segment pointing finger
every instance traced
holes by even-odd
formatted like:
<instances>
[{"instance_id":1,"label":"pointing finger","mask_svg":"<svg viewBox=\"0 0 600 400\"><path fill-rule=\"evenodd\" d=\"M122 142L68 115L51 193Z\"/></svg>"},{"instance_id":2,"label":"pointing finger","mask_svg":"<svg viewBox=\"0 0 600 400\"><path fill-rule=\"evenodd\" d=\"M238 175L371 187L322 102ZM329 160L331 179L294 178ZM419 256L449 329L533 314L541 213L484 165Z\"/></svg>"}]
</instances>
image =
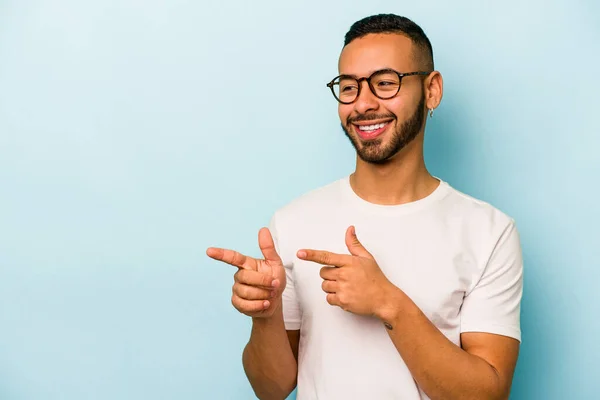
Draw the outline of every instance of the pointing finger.
<instances>
[{"instance_id":1,"label":"pointing finger","mask_svg":"<svg viewBox=\"0 0 600 400\"><path fill-rule=\"evenodd\" d=\"M352 256L333 253L327 251L307 249L302 249L297 252L297 256L301 259L314 262L325 265L331 265L335 266L340 267L351 265L352 260Z\"/></svg>"},{"instance_id":2,"label":"pointing finger","mask_svg":"<svg viewBox=\"0 0 600 400\"><path fill-rule=\"evenodd\" d=\"M253 269L251 264L254 259L253 259L233 250L218 248L211 247L207 249L206 254L210 257L216 260L244 269Z\"/></svg>"}]
</instances>

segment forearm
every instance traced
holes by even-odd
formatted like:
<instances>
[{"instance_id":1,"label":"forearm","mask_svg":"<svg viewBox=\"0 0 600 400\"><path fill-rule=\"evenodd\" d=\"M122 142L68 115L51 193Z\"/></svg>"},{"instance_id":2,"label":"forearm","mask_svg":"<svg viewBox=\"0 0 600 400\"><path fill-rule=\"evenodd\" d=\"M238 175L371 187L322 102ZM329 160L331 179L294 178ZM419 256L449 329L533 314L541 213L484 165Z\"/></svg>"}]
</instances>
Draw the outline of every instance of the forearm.
<instances>
[{"instance_id":1,"label":"forearm","mask_svg":"<svg viewBox=\"0 0 600 400\"><path fill-rule=\"evenodd\" d=\"M388 329L388 333L395 346L418 384L432 400L439 399L449 400L454 399L466 400L471 399L504 399L508 397L503 391L503 386L495 369L484 359L468 353L452 342L431 322L408 296L399 290L390 295L390 304L383 309L378 317L390 325L393 329Z\"/></svg>"},{"instance_id":2,"label":"forearm","mask_svg":"<svg viewBox=\"0 0 600 400\"><path fill-rule=\"evenodd\" d=\"M271 318L254 318L250 340L243 351L243 365L247 376L258 398L263 399L275 399L280 400L284 399L292 392L296 385L297 371L297 363L287 336L283 319L284 318L280 307Z\"/></svg>"}]
</instances>

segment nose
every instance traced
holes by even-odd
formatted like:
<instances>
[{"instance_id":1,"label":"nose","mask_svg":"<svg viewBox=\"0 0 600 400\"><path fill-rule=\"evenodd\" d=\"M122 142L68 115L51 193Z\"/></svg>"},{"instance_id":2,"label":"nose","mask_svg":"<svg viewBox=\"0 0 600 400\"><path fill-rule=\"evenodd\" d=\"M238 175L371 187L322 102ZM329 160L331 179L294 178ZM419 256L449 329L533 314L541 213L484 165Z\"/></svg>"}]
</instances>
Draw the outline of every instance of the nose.
<instances>
[{"instance_id":1,"label":"nose","mask_svg":"<svg viewBox=\"0 0 600 400\"><path fill-rule=\"evenodd\" d=\"M378 108L379 104L377 97L373 94L367 82L364 81L360 83L364 86L362 86L358 97L354 103L354 108L356 112L360 114L364 114L369 111L375 110Z\"/></svg>"}]
</instances>

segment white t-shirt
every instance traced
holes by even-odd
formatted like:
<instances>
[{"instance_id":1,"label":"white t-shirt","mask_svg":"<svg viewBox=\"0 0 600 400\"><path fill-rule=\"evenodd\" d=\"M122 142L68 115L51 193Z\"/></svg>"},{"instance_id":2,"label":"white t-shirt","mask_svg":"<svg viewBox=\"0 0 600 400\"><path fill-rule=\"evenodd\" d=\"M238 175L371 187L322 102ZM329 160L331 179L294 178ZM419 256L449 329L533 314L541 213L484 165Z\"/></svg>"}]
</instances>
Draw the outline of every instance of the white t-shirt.
<instances>
[{"instance_id":1,"label":"white t-shirt","mask_svg":"<svg viewBox=\"0 0 600 400\"><path fill-rule=\"evenodd\" d=\"M389 280L407 294L437 327L455 344L460 345L461 332L487 332L513 337L520 341L520 305L522 293L522 257L519 237L513 219L488 204L461 193L442 180L433 193L418 201L400 205L378 205L367 202L355 194L349 183L348 176L309 192L276 211L269 226L286 269L287 283L283 296L283 307L286 330L300 330L297 400L399 399L429 399L417 385L390 338L382 322L373 317L355 315L327 303L319 271L322 265L298 259L295 253L302 248L311 248L349 254L344 238L347 227L354 224L359 240L374 257Z\"/></svg>"}]
</instances>

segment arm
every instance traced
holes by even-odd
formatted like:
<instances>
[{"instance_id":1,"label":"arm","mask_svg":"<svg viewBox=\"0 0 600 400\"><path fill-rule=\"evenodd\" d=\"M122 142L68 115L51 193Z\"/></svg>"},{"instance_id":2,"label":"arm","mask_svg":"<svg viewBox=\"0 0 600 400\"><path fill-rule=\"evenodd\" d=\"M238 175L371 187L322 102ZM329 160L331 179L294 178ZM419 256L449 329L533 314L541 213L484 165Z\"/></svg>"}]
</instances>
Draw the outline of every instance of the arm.
<instances>
[{"instance_id":1,"label":"arm","mask_svg":"<svg viewBox=\"0 0 600 400\"><path fill-rule=\"evenodd\" d=\"M258 399L286 399L296 386L297 370L297 353L299 338L299 331L286 331L281 307L269 318L254 318L250 339L243 352L243 366L250 383Z\"/></svg>"},{"instance_id":2,"label":"arm","mask_svg":"<svg viewBox=\"0 0 600 400\"><path fill-rule=\"evenodd\" d=\"M301 249L297 254L300 258L327 266L321 268L322 286L329 304L360 315L374 316L380 319L388 329L389 336L417 382L430 398L447 400L458 399L504 399L508 398L519 349L520 333L519 323L522 288L522 261L518 234L512 222L504 229L479 279L466 294L461 307L461 347L457 346L446 337L402 290L392 284L384 275L374 258L360 243L352 226L346 232L346 243L351 255L343 255L315 249Z\"/></svg>"},{"instance_id":3,"label":"arm","mask_svg":"<svg viewBox=\"0 0 600 400\"><path fill-rule=\"evenodd\" d=\"M466 294L461 307L461 345L457 346L437 329L406 294L394 286L389 286L387 300L383 300L384 306L376 312L388 328L388 334L418 383L432 399L508 399L520 346L519 314L522 289L522 262L520 245L517 230L512 222L507 225L497 241L480 278Z\"/></svg>"},{"instance_id":4,"label":"arm","mask_svg":"<svg viewBox=\"0 0 600 400\"><path fill-rule=\"evenodd\" d=\"M296 386L297 364L297 355L299 339L299 330L286 331L283 314L284 301L289 309L294 310L292 277L288 278L281 258L277 252L273 237L267 228L259 230L259 246L265 258L259 259L249 257L232 250L212 247L207 249L207 255L216 260L235 266L240 269L234 274L234 284L232 290L232 304L239 312L252 317L252 329L250 339L243 352L242 361L245 372L256 395L261 399L285 399ZM299 318L292 313L291 319ZM296 327L293 323L289 327Z\"/></svg>"},{"instance_id":5,"label":"arm","mask_svg":"<svg viewBox=\"0 0 600 400\"><path fill-rule=\"evenodd\" d=\"M467 332L461 335L462 348L457 346L441 333L409 298L403 292L399 291L389 297L391 305L378 316L387 324L389 336L419 385L431 399L442 399L446 400L457 399L465 400L470 399L508 399L519 348L519 340L504 336L484 333Z\"/></svg>"}]
</instances>

